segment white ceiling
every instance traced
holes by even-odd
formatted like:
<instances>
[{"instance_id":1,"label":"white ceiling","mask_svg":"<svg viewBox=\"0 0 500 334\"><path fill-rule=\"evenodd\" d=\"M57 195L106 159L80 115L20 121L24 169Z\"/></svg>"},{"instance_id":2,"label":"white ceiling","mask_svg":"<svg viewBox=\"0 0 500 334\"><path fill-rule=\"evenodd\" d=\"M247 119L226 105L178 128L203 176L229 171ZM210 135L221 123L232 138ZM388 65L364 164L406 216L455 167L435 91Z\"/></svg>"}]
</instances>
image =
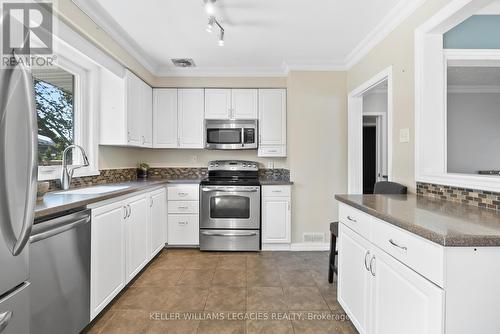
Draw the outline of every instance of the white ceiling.
<instances>
[{"instance_id":1,"label":"white ceiling","mask_svg":"<svg viewBox=\"0 0 500 334\"><path fill-rule=\"evenodd\" d=\"M218 46L216 29L212 35L205 31L208 19L202 0L149 0L145 1L103 0L72 0L97 23L129 50L149 69L157 75L245 74L278 75L289 69L337 69L347 67L378 38L384 37L402 20L421 4L424 0L231 0L216 0L216 16L225 29L225 47ZM197 66L194 70L174 68L169 58L193 58Z\"/></svg>"}]
</instances>

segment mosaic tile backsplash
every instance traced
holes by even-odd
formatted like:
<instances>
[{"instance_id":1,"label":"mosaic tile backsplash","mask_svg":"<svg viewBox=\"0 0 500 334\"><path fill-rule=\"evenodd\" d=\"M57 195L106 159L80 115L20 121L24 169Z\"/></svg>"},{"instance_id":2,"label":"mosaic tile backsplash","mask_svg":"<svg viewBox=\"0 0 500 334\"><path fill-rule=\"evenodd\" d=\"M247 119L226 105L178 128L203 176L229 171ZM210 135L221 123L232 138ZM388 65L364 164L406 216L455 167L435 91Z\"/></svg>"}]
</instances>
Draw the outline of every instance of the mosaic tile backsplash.
<instances>
[{"instance_id":1,"label":"mosaic tile backsplash","mask_svg":"<svg viewBox=\"0 0 500 334\"><path fill-rule=\"evenodd\" d=\"M423 196L433 197L442 199L474 206L496 210L500 210L500 193L465 188L434 184L417 182L417 194Z\"/></svg>"},{"instance_id":2,"label":"mosaic tile backsplash","mask_svg":"<svg viewBox=\"0 0 500 334\"><path fill-rule=\"evenodd\" d=\"M100 175L96 176L77 177L72 179L71 188L75 188L86 187L100 184L115 183L137 180L137 172L136 168L125 168L123 169L109 169L100 171ZM208 169L203 167L197 168L169 167L167 168L150 168L149 173L149 178L153 179L157 178L176 179L202 179L208 176ZM271 180L288 181L290 178L290 172L288 169L259 169L259 178L267 180ZM61 189L59 180L51 180L49 183L49 191L52 191Z\"/></svg>"}]
</instances>

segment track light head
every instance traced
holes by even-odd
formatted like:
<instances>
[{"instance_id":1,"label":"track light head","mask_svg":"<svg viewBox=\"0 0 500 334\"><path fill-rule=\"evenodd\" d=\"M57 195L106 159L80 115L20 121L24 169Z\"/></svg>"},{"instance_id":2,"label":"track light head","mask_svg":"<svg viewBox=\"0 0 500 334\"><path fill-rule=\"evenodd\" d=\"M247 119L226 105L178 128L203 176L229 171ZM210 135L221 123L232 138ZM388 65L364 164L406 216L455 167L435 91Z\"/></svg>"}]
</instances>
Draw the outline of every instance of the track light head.
<instances>
[{"instance_id":1,"label":"track light head","mask_svg":"<svg viewBox=\"0 0 500 334\"><path fill-rule=\"evenodd\" d=\"M221 29L219 40L218 44L220 45L218 46L224 46L224 30Z\"/></svg>"},{"instance_id":2,"label":"track light head","mask_svg":"<svg viewBox=\"0 0 500 334\"><path fill-rule=\"evenodd\" d=\"M214 32L213 31L213 27L215 22L215 20L214 16L210 16L209 19L207 27L206 26L206 31L210 33Z\"/></svg>"},{"instance_id":3,"label":"track light head","mask_svg":"<svg viewBox=\"0 0 500 334\"><path fill-rule=\"evenodd\" d=\"M215 0L206 0L205 4L205 8L206 12L209 16L213 16L215 13Z\"/></svg>"}]
</instances>

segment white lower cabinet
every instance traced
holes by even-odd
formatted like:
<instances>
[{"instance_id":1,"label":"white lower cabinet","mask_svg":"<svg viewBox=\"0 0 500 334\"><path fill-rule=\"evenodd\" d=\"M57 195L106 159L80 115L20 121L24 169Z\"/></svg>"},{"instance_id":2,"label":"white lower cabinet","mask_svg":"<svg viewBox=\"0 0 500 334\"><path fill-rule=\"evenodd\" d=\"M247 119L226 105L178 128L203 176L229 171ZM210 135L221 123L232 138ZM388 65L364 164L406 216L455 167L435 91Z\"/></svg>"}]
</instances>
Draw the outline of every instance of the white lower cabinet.
<instances>
[{"instance_id":1,"label":"white lower cabinet","mask_svg":"<svg viewBox=\"0 0 500 334\"><path fill-rule=\"evenodd\" d=\"M124 203L120 202L112 203L92 210L91 235L91 319L98 315L106 306L122 289L125 285L125 227L124 223L126 214Z\"/></svg>"},{"instance_id":2,"label":"white lower cabinet","mask_svg":"<svg viewBox=\"0 0 500 334\"><path fill-rule=\"evenodd\" d=\"M380 334L398 334L402 333L413 334L434 334L443 333L443 321L444 291L383 251L376 251L372 263L373 270L372 287L372 315L371 333Z\"/></svg>"},{"instance_id":3,"label":"white lower cabinet","mask_svg":"<svg viewBox=\"0 0 500 334\"><path fill-rule=\"evenodd\" d=\"M339 227L338 292L338 300L360 333L372 334L434 334L443 333L444 327L444 290L425 278L370 242L368 239L341 223Z\"/></svg>"},{"instance_id":4,"label":"white lower cabinet","mask_svg":"<svg viewBox=\"0 0 500 334\"><path fill-rule=\"evenodd\" d=\"M368 317L371 293L370 295L371 275L368 269L367 271L370 253L369 246L369 242L364 239L360 236L341 225L338 247L338 299L344 309L349 315L351 320L360 333L368 333L367 329L369 325Z\"/></svg>"},{"instance_id":5,"label":"white lower cabinet","mask_svg":"<svg viewBox=\"0 0 500 334\"><path fill-rule=\"evenodd\" d=\"M287 185L262 185L262 242L264 245L275 244L291 244L291 186Z\"/></svg>"},{"instance_id":6,"label":"white lower cabinet","mask_svg":"<svg viewBox=\"0 0 500 334\"><path fill-rule=\"evenodd\" d=\"M147 263L150 255L148 247L149 231L149 206L147 194L142 194L131 198L127 201L128 213L126 220L126 283L130 282Z\"/></svg>"},{"instance_id":7,"label":"white lower cabinet","mask_svg":"<svg viewBox=\"0 0 500 334\"><path fill-rule=\"evenodd\" d=\"M164 248L167 238L167 201L166 190L167 189L163 188L150 193L150 213L151 229L150 234L151 238L150 245L150 253L151 257L153 257Z\"/></svg>"},{"instance_id":8,"label":"white lower cabinet","mask_svg":"<svg viewBox=\"0 0 500 334\"><path fill-rule=\"evenodd\" d=\"M166 188L159 189L127 197L121 197L115 201L109 200L89 206L92 211L91 234L91 319L95 318L113 299L165 245L166 237L165 231L166 227Z\"/></svg>"},{"instance_id":9,"label":"white lower cabinet","mask_svg":"<svg viewBox=\"0 0 500 334\"><path fill-rule=\"evenodd\" d=\"M199 184L176 184L168 186L168 223L167 242L169 246L195 246L199 245Z\"/></svg>"}]
</instances>

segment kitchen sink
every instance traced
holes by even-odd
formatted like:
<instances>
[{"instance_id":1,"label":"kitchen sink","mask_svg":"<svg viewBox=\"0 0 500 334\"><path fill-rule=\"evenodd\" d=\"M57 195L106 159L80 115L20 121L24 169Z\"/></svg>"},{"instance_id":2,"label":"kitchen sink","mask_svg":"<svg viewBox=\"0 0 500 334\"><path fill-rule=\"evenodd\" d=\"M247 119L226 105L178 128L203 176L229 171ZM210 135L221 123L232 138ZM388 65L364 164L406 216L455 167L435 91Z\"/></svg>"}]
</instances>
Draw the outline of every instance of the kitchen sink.
<instances>
[{"instance_id":1,"label":"kitchen sink","mask_svg":"<svg viewBox=\"0 0 500 334\"><path fill-rule=\"evenodd\" d=\"M104 185L100 186L96 186L90 187L71 190L56 192L53 194L62 195L91 195L102 194L110 192L112 192L129 188L129 186L111 186Z\"/></svg>"}]
</instances>

